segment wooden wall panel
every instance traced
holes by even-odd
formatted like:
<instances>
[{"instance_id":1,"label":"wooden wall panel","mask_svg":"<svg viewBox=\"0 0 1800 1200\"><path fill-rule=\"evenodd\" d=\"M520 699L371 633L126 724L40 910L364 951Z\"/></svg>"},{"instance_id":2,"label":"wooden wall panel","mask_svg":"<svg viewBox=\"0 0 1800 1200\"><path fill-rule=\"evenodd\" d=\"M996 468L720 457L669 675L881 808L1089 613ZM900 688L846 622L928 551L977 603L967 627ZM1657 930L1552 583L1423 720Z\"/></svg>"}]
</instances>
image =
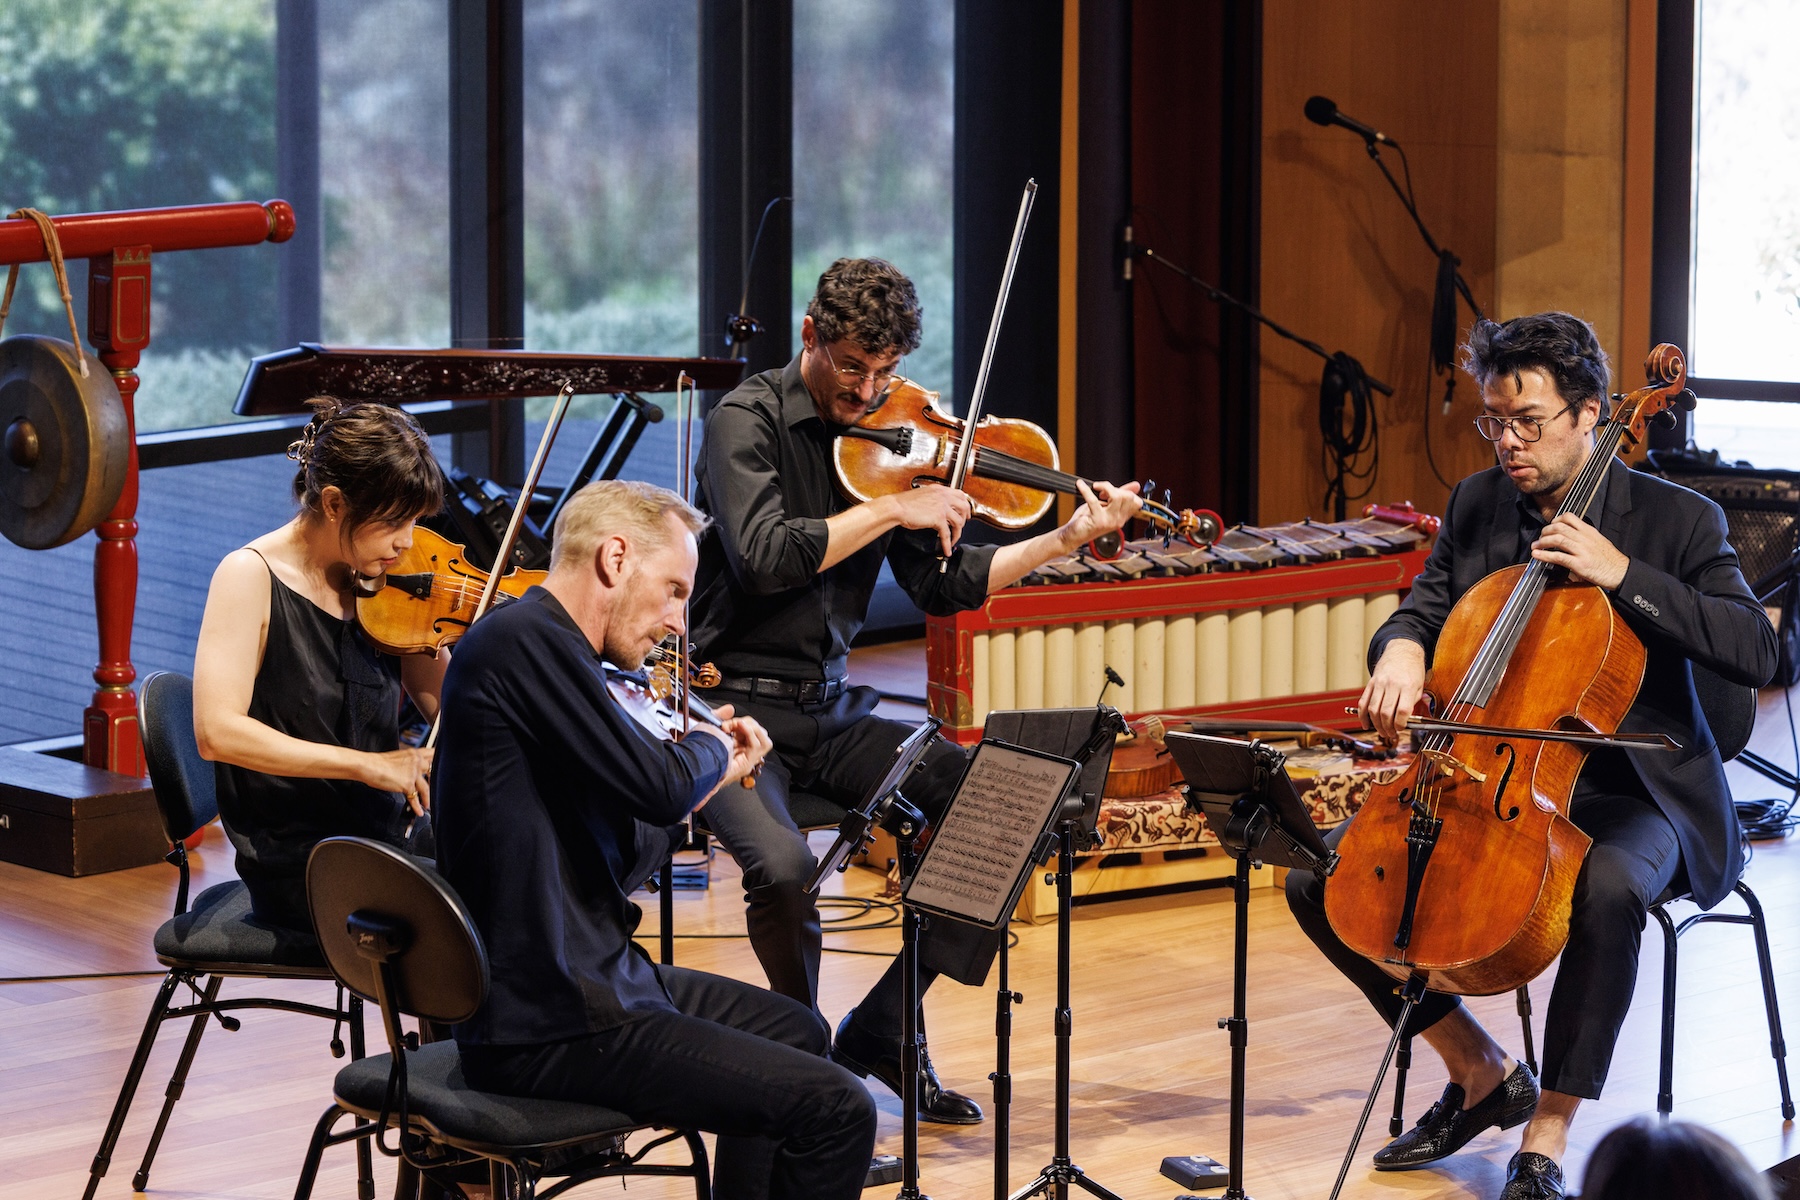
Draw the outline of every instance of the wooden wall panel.
<instances>
[{"instance_id":1,"label":"wooden wall panel","mask_svg":"<svg viewBox=\"0 0 1800 1200\"><path fill-rule=\"evenodd\" d=\"M1313 93L1331 97L1342 111L1390 134L1407 148L1420 211L1434 234L1462 257L1464 273L1483 308L1492 306L1495 282L1499 0L1456 0L1424 5L1401 0L1347 0L1325 6L1304 0L1265 0L1263 32L1261 228L1261 302L1268 315L1334 350L1342 348L1397 391L1375 405L1381 426L1380 460L1369 499L1411 501L1438 512L1449 493L1426 460L1426 421L1439 472L1452 482L1492 460L1469 423L1476 411L1474 388L1461 378L1450 417L1440 414L1441 381L1432 379L1427 356L1434 259L1355 134L1306 122L1301 107ZM1318 411L1319 359L1266 332L1261 337L1258 520L1269 522L1325 514ZM1384 151L1398 176L1400 159Z\"/></svg>"},{"instance_id":2,"label":"wooden wall panel","mask_svg":"<svg viewBox=\"0 0 1800 1200\"><path fill-rule=\"evenodd\" d=\"M1626 0L1501 0L1499 50L1498 179L1496 320L1546 310L1568 311L1589 321L1615 363L1615 380L1637 387L1643 377L1635 362L1616 369L1621 354L1624 184L1626 53Z\"/></svg>"}]
</instances>

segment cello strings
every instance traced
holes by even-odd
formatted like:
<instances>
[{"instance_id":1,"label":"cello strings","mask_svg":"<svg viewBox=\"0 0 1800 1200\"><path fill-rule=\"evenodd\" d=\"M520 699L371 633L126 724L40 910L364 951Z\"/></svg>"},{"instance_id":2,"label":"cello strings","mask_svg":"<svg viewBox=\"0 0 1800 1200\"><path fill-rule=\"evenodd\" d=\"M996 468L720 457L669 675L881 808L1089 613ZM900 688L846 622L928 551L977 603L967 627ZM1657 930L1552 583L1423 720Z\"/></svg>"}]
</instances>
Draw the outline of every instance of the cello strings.
<instances>
[{"instance_id":1,"label":"cello strings","mask_svg":"<svg viewBox=\"0 0 1800 1200\"><path fill-rule=\"evenodd\" d=\"M1491 695L1548 584L1550 566L1533 558L1510 595L1446 709L1451 719L1463 721L1474 715L1477 706L1472 697L1476 694ZM1619 446L1621 423L1616 418L1605 423L1601 432L1556 515L1567 513L1584 517ZM1431 781L1419 783L1420 791L1430 790L1425 805L1435 818L1444 788L1435 775ZM1439 735L1429 748L1443 750L1453 744L1454 735Z\"/></svg>"}]
</instances>

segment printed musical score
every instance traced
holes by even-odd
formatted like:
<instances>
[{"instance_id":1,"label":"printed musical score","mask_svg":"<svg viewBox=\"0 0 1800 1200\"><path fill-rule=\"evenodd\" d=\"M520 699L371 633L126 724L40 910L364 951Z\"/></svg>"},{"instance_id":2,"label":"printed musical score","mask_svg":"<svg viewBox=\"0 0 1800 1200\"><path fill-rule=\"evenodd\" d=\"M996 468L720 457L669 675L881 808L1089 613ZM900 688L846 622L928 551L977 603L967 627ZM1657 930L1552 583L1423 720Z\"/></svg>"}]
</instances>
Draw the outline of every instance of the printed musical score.
<instances>
[{"instance_id":1,"label":"printed musical score","mask_svg":"<svg viewBox=\"0 0 1800 1200\"><path fill-rule=\"evenodd\" d=\"M1021 879L1076 769L1071 763L992 743L981 744L939 829L935 833L904 898L910 903L951 913L973 922L995 927L1002 922L1015 885Z\"/></svg>"}]
</instances>

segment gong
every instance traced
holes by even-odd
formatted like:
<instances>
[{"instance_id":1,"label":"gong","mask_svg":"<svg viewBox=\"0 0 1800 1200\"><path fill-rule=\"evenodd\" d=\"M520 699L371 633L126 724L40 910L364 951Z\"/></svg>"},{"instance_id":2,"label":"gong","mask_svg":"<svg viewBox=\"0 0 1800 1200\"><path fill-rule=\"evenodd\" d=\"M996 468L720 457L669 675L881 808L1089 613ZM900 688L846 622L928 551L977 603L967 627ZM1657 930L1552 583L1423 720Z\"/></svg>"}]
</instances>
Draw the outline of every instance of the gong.
<instances>
[{"instance_id":1,"label":"gong","mask_svg":"<svg viewBox=\"0 0 1800 1200\"><path fill-rule=\"evenodd\" d=\"M98 361L90 361L88 378L80 376L76 348L69 342L28 334L0 340L0 533L22 548L45 549L68 543L93 529L116 505L126 478L131 447L129 425L115 380Z\"/></svg>"}]
</instances>

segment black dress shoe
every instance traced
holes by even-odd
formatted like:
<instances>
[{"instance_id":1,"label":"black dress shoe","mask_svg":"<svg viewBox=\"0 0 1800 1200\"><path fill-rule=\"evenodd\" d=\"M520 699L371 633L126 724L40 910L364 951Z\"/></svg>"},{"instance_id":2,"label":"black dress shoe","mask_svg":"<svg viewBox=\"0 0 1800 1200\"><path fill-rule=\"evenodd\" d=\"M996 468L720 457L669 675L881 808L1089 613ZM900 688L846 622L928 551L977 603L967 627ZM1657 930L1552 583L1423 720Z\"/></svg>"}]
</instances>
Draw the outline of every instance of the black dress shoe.
<instances>
[{"instance_id":1,"label":"black dress shoe","mask_svg":"<svg viewBox=\"0 0 1800 1200\"><path fill-rule=\"evenodd\" d=\"M1456 1083L1448 1084L1440 1100L1433 1104L1412 1128L1374 1154L1373 1161L1377 1170L1404 1170L1420 1167L1453 1154L1479 1133L1491 1127L1509 1129L1531 1118L1537 1106L1540 1088L1527 1066L1520 1064L1482 1101L1469 1109L1463 1108L1464 1090Z\"/></svg>"},{"instance_id":2,"label":"black dress shoe","mask_svg":"<svg viewBox=\"0 0 1800 1200\"><path fill-rule=\"evenodd\" d=\"M1566 1194L1563 1177L1558 1164L1547 1156L1531 1152L1521 1152L1513 1155L1508 1164L1507 1181L1499 1200L1563 1200Z\"/></svg>"},{"instance_id":3,"label":"black dress shoe","mask_svg":"<svg viewBox=\"0 0 1800 1200\"><path fill-rule=\"evenodd\" d=\"M830 1053L831 1059L860 1077L873 1076L898 1096L901 1092L901 1046L898 1039L885 1039L865 1034L853 1023L854 1012L839 1025ZM921 1046L917 1097L919 1117L924 1120L955 1125L977 1124L983 1120L983 1111L976 1102L941 1085L925 1048Z\"/></svg>"}]
</instances>

